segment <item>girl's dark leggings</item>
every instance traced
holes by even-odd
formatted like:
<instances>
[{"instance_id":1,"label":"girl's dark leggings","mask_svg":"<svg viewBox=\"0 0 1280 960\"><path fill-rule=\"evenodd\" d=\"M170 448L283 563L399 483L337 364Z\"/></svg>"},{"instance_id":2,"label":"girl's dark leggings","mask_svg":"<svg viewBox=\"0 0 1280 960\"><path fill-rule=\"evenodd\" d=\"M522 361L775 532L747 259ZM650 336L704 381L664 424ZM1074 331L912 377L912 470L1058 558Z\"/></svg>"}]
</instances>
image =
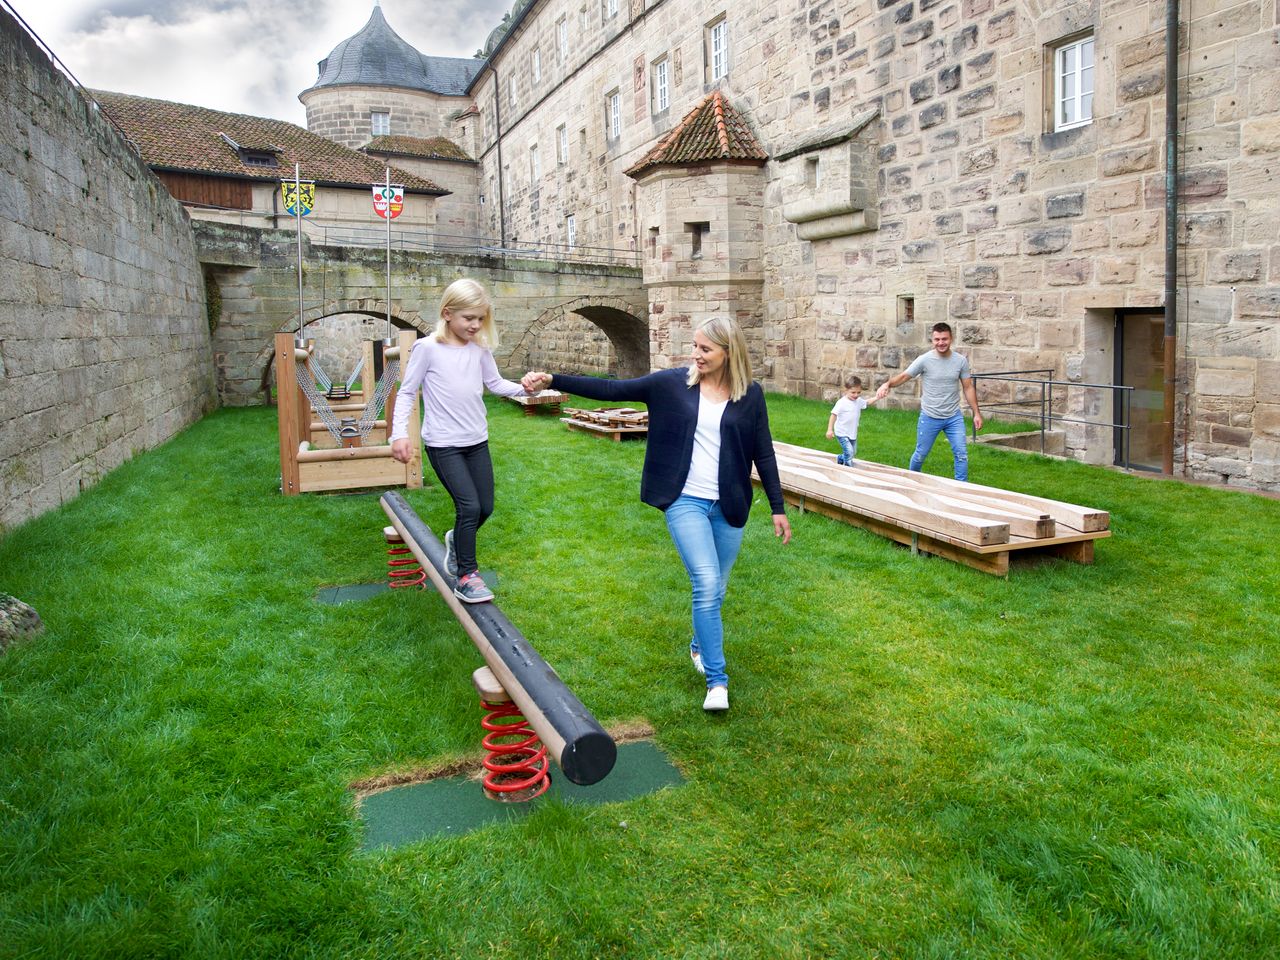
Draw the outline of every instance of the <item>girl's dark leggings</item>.
<instances>
[{"instance_id":1,"label":"girl's dark leggings","mask_svg":"<svg viewBox=\"0 0 1280 960\"><path fill-rule=\"evenodd\" d=\"M467 447L427 447L428 458L435 472L455 504L455 523L453 529L453 544L458 567L459 578L477 570L476 549L477 532L494 510L494 474L487 441Z\"/></svg>"}]
</instances>

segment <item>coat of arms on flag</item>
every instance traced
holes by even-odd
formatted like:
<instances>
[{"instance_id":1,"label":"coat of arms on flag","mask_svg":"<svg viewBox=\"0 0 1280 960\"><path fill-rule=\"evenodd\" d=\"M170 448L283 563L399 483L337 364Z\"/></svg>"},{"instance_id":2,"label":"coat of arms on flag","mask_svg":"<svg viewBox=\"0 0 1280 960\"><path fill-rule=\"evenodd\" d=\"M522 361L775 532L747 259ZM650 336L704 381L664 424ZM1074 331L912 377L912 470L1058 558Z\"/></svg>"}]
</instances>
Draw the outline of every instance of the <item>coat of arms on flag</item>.
<instances>
[{"instance_id":1,"label":"coat of arms on flag","mask_svg":"<svg viewBox=\"0 0 1280 960\"><path fill-rule=\"evenodd\" d=\"M373 206L378 216L383 219L394 219L400 215L403 209L404 201L404 187L400 185L373 184L372 189Z\"/></svg>"},{"instance_id":2,"label":"coat of arms on flag","mask_svg":"<svg viewBox=\"0 0 1280 960\"><path fill-rule=\"evenodd\" d=\"M297 182L289 180L281 182L281 190L284 207L290 216L308 216L312 211L314 206L315 190L315 183L310 181Z\"/></svg>"}]
</instances>

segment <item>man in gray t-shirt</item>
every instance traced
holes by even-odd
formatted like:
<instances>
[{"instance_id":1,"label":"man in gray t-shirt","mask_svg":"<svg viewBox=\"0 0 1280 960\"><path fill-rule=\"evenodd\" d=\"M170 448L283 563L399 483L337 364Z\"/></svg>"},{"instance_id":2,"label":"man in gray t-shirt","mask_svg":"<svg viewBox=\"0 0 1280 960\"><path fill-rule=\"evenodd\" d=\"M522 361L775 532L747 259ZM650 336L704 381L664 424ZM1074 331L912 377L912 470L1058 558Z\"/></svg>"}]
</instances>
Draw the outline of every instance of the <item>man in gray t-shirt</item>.
<instances>
[{"instance_id":1,"label":"man in gray t-shirt","mask_svg":"<svg viewBox=\"0 0 1280 960\"><path fill-rule=\"evenodd\" d=\"M939 433L944 432L953 451L955 479L967 481L968 466L964 419L960 409L960 394L962 388L973 415L975 430L981 429L983 423L967 357L951 352L952 330L948 324L941 322L934 325L931 332L932 350L916 358L905 371L892 377L877 390L876 399L883 400L892 388L917 375L922 376L921 411L917 427L917 443L910 462L910 470L919 472Z\"/></svg>"}]
</instances>

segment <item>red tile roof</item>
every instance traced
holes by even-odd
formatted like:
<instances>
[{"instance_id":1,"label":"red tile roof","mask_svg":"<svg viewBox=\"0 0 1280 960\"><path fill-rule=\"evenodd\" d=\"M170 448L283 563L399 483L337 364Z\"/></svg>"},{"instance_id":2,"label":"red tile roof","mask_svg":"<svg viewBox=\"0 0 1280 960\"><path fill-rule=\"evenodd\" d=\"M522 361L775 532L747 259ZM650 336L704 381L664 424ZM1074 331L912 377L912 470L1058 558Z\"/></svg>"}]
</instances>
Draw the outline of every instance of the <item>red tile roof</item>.
<instances>
[{"instance_id":1,"label":"red tile roof","mask_svg":"<svg viewBox=\"0 0 1280 960\"><path fill-rule=\"evenodd\" d=\"M457 160L475 162L458 144L444 137L422 138L398 135L383 135L375 138L360 149L362 153L396 155L423 159L436 159Z\"/></svg>"},{"instance_id":2,"label":"red tile roof","mask_svg":"<svg viewBox=\"0 0 1280 960\"><path fill-rule=\"evenodd\" d=\"M273 182L292 175L295 162L299 164L302 178L327 186L366 186L384 180L384 164L375 158L340 145L296 125L284 121L224 112L191 105L105 91L90 91L93 97L136 145L145 163L156 169L232 177L247 180ZM448 191L428 179L392 168L392 177L410 193L445 195ZM246 164L235 147L276 155L278 167Z\"/></svg>"},{"instance_id":3,"label":"red tile roof","mask_svg":"<svg viewBox=\"0 0 1280 960\"><path fill-rule=\"evenodd\" d=\"M714 161L727 161L764 165L768 157L743 118L729 103L720 90L715 90L689 112L673 130L640 160L623 172L634 179L657 166L686 166Z\"/></svg>"}]
</instances>

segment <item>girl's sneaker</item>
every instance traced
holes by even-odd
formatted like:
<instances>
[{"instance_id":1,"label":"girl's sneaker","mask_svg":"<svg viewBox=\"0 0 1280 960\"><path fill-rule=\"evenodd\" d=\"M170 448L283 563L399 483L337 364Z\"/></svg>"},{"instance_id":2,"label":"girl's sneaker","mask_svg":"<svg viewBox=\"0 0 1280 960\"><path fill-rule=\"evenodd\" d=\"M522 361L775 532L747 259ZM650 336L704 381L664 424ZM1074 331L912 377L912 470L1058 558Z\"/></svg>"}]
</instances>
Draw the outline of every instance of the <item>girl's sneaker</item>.
<instances>
[{"instance_id":1,"label":"girl's sneaker","mask_svg":"<svg viewBox=\"0 0 1280 960\"><path fill-rule=\"evenodd\" d=\"M460 579L454 589L455 596L467 603L479 603L494 600L494 595L477 572L473 572Z\"/></svg>"},{"instance_id":2,"label":"girl's sneaker","mask_svg":"<svg viewBox=\"0 0 1280 960\"><path fill-rule=\"evenodd\" d=\"M705 669L699 652L691 647L689 648L690 656L694 667L699 674L705 675Z\"/></svg>"},{"instance_id":3,"label":"girl's sneaker","mask_svg":"<svg viewBox=\"0 0 1280 960\"><path fill-rule=\"evenodd\" d=\"M448 575L456 579L458 575L458 567L453 541L453 530L451 529L445 533L444 544L446 549L445 560L446 571Z\"/></svg>"}]
</instances>

